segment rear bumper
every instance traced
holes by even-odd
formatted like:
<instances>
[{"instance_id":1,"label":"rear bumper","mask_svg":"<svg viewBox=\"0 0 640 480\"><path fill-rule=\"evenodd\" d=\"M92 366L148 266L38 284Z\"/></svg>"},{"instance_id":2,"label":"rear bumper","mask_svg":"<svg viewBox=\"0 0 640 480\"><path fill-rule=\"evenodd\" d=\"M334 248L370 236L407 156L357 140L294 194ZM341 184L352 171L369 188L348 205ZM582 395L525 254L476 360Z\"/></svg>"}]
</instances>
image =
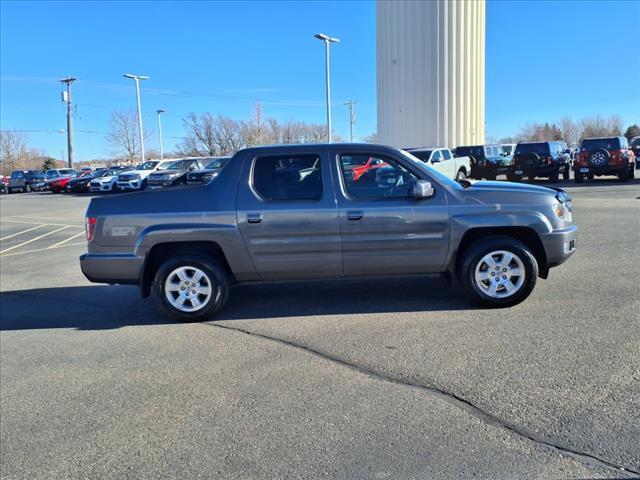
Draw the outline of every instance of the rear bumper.
<instances>
[{"instance_id":1,"label":"rear bumper","mask_svg":"<svg viewBox=\"0 0 640 480\"><path fill-rule=\"evenodd\" d=\"M133 254L94 254L86 253L80 256L80 264L82 272L89 281L96 283L123 284L138 284L142 267L144 263L144 259Z\"/></svg>"},{"instance_id":2,"label":"rear bumper","mask_svg":"<svg viewBox=\"0 0 640 480\"><path fill-rule=\"evenodd\" d=\"M578 233L577 226L573 225L563 229L555 230L550 233L541 235L541 239L547 258L547 267L550 268L564 263L576 251Z\"/></svg>"},{"instance_id":3,"label":"rear bumper","mask_svg":"<svg viewBox=\"0 0 640 480\"><path fill-rule=\"evenodd\" d=\"M514 176L525 177L546 177L556 175L561 172L569 171L570 167L568 164L556 164L554 165L545 165L537 167L517 166L513 166L509 168L509 174Z\"/></svg>"},{"instance_id":4,"label":"rear bumper","mask_svg":"<svg viewBox=\"0 0 640 480\"><path fill-rule=\"evenodd\" d=\"M617 175L622 172L629 167L630 163L629 165L608 165L604 167L593 167L589 165L586 166L582 165L578 165L574 166L574 172L579 173L583 175Z\"/></svg>"}]
</instances>

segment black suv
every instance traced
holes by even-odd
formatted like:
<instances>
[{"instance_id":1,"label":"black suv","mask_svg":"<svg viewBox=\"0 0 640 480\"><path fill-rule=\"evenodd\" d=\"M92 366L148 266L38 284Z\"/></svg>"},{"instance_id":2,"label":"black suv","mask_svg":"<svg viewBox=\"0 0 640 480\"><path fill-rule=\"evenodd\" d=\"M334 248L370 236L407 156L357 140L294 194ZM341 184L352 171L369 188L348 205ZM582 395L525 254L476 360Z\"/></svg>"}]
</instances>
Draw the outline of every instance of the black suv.
<instances>
[{"instance_id":1,"label":"black suv","mask_svg":"<svg viewBox=\"0 0 640 480\"><path fill-rule=\"evenodd\" d=\"M152 173L147 177L147 184L150 189L181 185L185 185L188 172L204 168L199 158L178 160L171 164L166 169Z\"/></svg>"},{"instance_id":2,"label":"black suv","mask_svg":"<svg viewBox=\"0 0 640 480\"><path fill-rule=\"evenodd\" d=\"M630 144L630 148L632 149L635 156L636 168L640 168L640 136L635 136L637 137L633 137L629 143Z\"/></svg>"},{"instance_id":3,"label":"black suv","mask_svg":"<svg viewBox=\"0 0 640 480\"><path fill-rule=\"evenodd\" d=\"M547 177L552 182L557 182L560 174L562 174L564 180L570 179L571 161L569 151L564 143L559 141L546 141L544 142L521 142L516 145L513 157L513 165L509 168L508 177L509 181L519 181L526 177L530 180L540 177Z\"/></svg>"},{"instance_id":4,"label":"black suv","mask_svg":"<svg viewBox=\"0 0 640 480\"><path fill-rule=\"evenodd\" d=\"M28 193L34 190L43 190L47 188L46 178L43 172L39 170L16 170L11 173L8 186L8 193L12 193L16 191L23 191Z\"/></svg>"},{"instance_id":5,"label":"black suv","mask_svg":"<svg viewBox=\"0 0 640 480\"><path fill-rule=\"evenodd\" d=\"M460 146L455 149L454 157L469 157L471 169L470 178L479 179L495 180L497 175L507 173L511 160L509 157L504 156L502 148L496 145L478 145L474 146Z\"/></svg>"},{"instance_id":6,"label":"black suv","mask_svg":"<svg viewBox=\"0 0 640 480\"><path fill-rule=\"evenodd\" d=\"M210 160L203 169L195 170L188 173L186 181L188 185L200 184L204 184L209 182L218 175L229 161L231 157L216 157L214 158L203 158L202 161Z\"/></svg>"},{"instance_id":7,"label":"black suv","mask_svg":"<svg viewBox=\"0 0 640 480\"><path fill-rule=\"evenodd\" d=\"M617 175L620 181L624 181L634 178L635 174L635 157L633 149L629 147L627 139L623 136L615 137L589 138L583 139L580 146L579 153L574 163L574 178L576 183L581 183L586 176L591 181L594 176L605 175Z\"/></svg>"}]
</instances>

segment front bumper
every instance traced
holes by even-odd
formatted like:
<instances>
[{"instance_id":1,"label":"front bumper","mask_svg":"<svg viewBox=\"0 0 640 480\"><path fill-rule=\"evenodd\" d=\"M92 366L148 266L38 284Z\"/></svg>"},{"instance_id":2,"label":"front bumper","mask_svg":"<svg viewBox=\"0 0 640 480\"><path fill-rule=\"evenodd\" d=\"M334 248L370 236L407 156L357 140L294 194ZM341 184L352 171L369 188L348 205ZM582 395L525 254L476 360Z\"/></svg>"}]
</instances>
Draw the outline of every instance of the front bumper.
<instances>
[{"instance_id":1,"label":"front bumper","mask_svg":"<svg viewBox=\"0 0 640 480\"><path fill-rule=\"evenodd\" d=\"M149 180L148 183L148 188L153 189L168 187L172 186L173 184L171 180L164 180L160 181L156 180L152 181L153 180Z\"/></svg>"},{"instance_id":2,"label":"front bumper","mask_svg":"<svg viewBox=\"0 0 640 480\"><path fill-rule=\"evenodd\" d=\"M80 256L80 264L82 272L89 281L96 283L123 284L138 284L141 277L141 269L145 259L132 254L94 254L86 253Z\"/></svg>"},{"instance_id":3,"label":"front bumper","mask_svg":"<svg viewBox=\"0 0 640 480\"><path fill-rule=\"evenodd\" d=\"M572 225L563 229L554 230L550 233L541 235L541 240L546 254L547 262L547 268L557 266L565 262L576 251L578 233L577 226Z\"/></svg>"},{"instance_id":4,"label":"front bumper","mask_svg":"<svg viewBox=\"0 0 640 480\"><path fill-rule=\"evenodd\" d=\"M118 189L123 190L137 190L141 189L142 183L142 179L136 179L138 180L122 181L117 181L117 185Z\"/></svg>"},{"instance_id":5,"label":"front bumper","mask_svg":"<svg viewBox=\"0 0 640 480\"><path fill-rule=\"evenodd\" d=\"M112 185L109 183L92 183L90 184L89 185L89 191L93 193L102 192L108 192L112 190Z\"/></svg>"}]
</instances>

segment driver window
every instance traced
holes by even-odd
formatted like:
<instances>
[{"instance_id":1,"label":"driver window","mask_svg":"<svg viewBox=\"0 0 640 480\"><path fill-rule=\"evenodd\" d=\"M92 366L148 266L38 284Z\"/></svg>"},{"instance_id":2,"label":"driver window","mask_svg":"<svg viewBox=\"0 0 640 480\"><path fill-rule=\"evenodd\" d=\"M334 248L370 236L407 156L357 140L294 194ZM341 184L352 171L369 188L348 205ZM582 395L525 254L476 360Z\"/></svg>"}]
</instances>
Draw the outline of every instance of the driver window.
<instances>
[{"instance_id":1,"label":"driver window","mask_svg":"<svg viewBox=\"0 0 640 480\"><path fill-rule=\"evenodd\" d=\"M349 197L356 199L397 198L406 198L410 196L413 186L417 180L414 175L396 161L390 158L381 158L366 154L346 154L340 156L340 164L346 192Z\"/></svg>"},{"instance_id":2,"label":"driver window","mask_svg":"<svg viewBox=\"0 0 640 480\"><path fill-rule=\"evenodd\" d=\"M442 156L440 151L438 150L434 152L431 158L432 163L433 162L437 162L442 161Z\"/></svg>"}]
</instances>

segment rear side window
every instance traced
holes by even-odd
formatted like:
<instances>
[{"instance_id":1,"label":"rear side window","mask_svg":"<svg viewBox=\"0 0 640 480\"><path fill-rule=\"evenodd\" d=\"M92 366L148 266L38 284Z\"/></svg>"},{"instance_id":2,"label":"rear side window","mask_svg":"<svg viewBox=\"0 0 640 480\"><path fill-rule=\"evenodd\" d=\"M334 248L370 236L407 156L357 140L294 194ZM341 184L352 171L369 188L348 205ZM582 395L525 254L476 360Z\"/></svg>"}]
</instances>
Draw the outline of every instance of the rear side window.
<instances>
[{"instance_id":1,"label":"rear side window","mask_svg":"<svg viewBox=\"0 0 640 480\"><path fill-rule=\"evenodd\" d=\"M451 154L449 150L442 150L442 155L444 160L449 160L452 158Z\"/></svg>"},{"instance_id":2,"label":"rear side window","mask_svg":"<svg viewBox=\"0 0 640 480\"><path fill-rule=\"evenodd\" d=\"M621 148L620 143L620 139L616 137L612 138L608 138L586 139L582 141L581 147L581 151L589 151L593 150L597 148L603 148L609 150L618 150Z\"/></svg>"},{"instance_id":3,"label":"rear side window","mask_svg":"<svg viewBox=\"0 0 640 480\"><path fill-rule=\"evenodd\" d=\"M253 168L252 183L254 189L259 195L268 200L280 201L305 200L318 200L322 195L321 161L317 155L300 155L298 156L285 156L259 157L254 160Z\"/></svg>"}]
</instances>

